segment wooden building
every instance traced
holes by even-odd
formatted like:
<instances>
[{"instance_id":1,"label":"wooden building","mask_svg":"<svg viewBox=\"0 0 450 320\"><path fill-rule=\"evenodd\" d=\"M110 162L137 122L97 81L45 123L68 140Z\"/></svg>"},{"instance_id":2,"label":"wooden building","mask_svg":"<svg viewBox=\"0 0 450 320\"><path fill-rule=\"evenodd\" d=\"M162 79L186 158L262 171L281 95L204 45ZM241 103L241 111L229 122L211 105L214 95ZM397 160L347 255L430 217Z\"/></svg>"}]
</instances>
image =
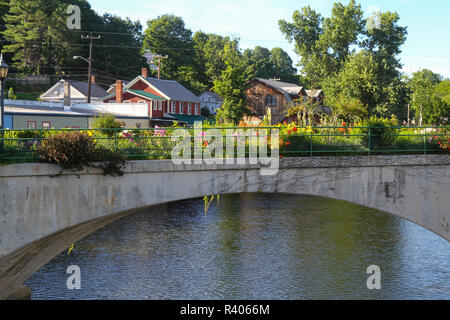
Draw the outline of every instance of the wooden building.
<instances>
[{"instance_id":1,"label":"wooden building","mask_svg":"<svg viewBox=\"0 0 450 320\"><path fill-rule=\"evenodd\" d=\"M302 100L307 101L307 95L305 89L297 84L287 83L275 80L271 80L258 78L254 78L246 83L246 88L245 93L247 97L248 107L251 111L253 115L261 118L265 116L267 112L267 108L271 108L272 119L272 123L276 123L278 118L282 116L287 107L295 100Z\"/></svg>"}]
</instances>

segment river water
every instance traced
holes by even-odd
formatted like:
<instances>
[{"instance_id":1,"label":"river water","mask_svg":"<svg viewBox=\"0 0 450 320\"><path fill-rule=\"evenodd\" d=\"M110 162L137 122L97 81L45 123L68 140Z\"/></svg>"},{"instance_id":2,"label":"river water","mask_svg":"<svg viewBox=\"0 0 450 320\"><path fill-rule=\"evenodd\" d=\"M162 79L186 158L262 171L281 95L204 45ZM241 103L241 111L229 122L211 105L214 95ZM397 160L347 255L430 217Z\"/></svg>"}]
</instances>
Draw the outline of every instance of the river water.
<instances>
[{"instance_id":1,"label":"river water","mask_svg":"<svg viewBox=\"0 0 450 320\"><path fill-rule=\"evenodd\" d=\"M214 200L205 216L203 199L188 200L152 207L114 222L77 243L70 255L62 253L38 271L25 284L32 288L32 299L341 299L450 299L450 243L427 230L403 219L378 211L340 201L308 196L261 194L222 195L219 203ZM377 264L381 270L381 290L367 290L367 267ZM71 265L78 265L81 271L81 290L68 290L66 268Z\"/></svg>"}]
</instances>

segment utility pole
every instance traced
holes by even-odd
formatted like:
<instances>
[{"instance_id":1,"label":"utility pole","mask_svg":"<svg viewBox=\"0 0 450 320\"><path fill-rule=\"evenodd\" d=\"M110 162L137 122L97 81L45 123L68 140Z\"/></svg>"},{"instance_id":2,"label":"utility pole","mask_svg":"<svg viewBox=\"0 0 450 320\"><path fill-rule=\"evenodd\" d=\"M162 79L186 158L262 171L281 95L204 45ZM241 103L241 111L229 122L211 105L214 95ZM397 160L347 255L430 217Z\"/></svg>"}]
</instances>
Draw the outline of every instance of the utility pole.
<instances>
[{"instance_id":1,"label":"utility pole","mask_svg":"<svg viewBox=\"0 0 450 320\"><path fill-rule=\"evenodd\" d=\"M92 75L92 61L93 41L96 40L100 40L102 36L94 37L91 32L89 35L90 36L81 36L81 39L90 41L90 49L88 63L89 63L88 78L88 92L87 103L90 104L91 100L91 95Z\"/></svg>"},{"instance_id":2,"label":"utility pole","mask_svg":"<svg viewBox=\"0 0 450 320\"><path fill-rule=\"evenodd\" d=\"M407 107L408 107L407 112L407 126L410 127L410 104L408 104Z\"/></svg>"},{"instance_id":3,"label":"utility pole","mask_svg":"<svg viewBox=\"0 0 450 320\"><path fill-rule=\"evenodd\" d=\"M168 59L168 56L167 55L165 56L158 55L153 58L158 58L158 78L159 80L161 75L162 59Z\"/></svg>"}]
</instances>

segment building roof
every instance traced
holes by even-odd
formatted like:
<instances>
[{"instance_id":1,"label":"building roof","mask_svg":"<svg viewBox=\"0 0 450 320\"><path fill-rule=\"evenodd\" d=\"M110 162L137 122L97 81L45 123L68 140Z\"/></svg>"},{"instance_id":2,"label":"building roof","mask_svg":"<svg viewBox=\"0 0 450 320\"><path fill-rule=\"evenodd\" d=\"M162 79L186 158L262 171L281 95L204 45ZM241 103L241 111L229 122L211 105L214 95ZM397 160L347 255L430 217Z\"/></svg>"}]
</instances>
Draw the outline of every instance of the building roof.
<instances>
[{"instance_id":1,"label":"building roof","mask_svg":"<svg viewBox=\"0 0 450 320\"><path fill-rule=\"evenodd\" d=\"M126 89L125 88L124 92L129 92L134 93L138 95L143 96L150 99L155 100L166 100L165 98L152 94L142 90Z\"/></svg>"},{"instance_id":2,"label":"building roof","mask_svg":"<svg viewBox=\"0 0 450 320\"><path fill-rule=\"evenodd\" d=\"M11 107L5 106L5 113L12 114L24 114L45 115L49 116L54 115L77 116L87 116L87 114L80 112L68 111L64 111L64 109L60 108L53 108L53 109L42 107L38 108L24 107Z\"/></svg>"},{"instance_id":3,"label":"building roof","mask_svg":"<svg viewBox=\"0 0 450 320\"><path fill-rule=\"evenodd\" d=\"M86 97L88 96L88 84L87 82L77 81L71 80L61 79L44 93L39 97L44 98L46 98L47 95L54 91L57 87L62 85L66 82L68 82L72 88L76 90L82 95ZM104 97L108 94L103 88L94 82L91 85L91 98L98 99L100 99ZM61 99L63 98L62 96Z\"/></svg>"},{"instance_id":4,"label":"building roof","mask_svg":"<svg viewBox=\"0 0 450 320\"><path fill-rule=\"evenodd\" d=\"M223 101L223 98L218 94L214 92L210 91L206 91L204 92L199 96L208 95L212 97L218 101Z\"/></svg>"},{"instance_id":5,"label":"building roof","mask_svg":"<svg viewBox=\"0 0 450 320\"><path fill-rule=\"evenodd\" d=\"M161 92L172 100L189 102L196 103L201 103L202 101L190 91L176 81L172 80L164 80L148 77L144 79Z\"/></svg>"},{"instance_id":6,"label":"building roof","mask_svg":"<svg viewBox=\"0 0 450 320\"><path fill-rule=\"evenodd\" d=\"M71 80L62 80L69 82L72 87L73 87L81 93L86 96L88 95L88 82L84 82ZM102 87L95 83L91 83L91 97L96 98L101 98L105 97L108 93Z\"/></svg>"},{"instance_id":7,"label":"building roof","mask_svg":"<svg viewBox=\"0 0 450 320\"><path fill-rule=\"evenodd\" d=\"M294 95L298 95L303 89L303 87L296 84L288 83L275 80L264 79L260 78L254 78L254 79L263 83L275 89L284 93L286 92L289 94Z\"/></svg>"},{"instance_id":8,"label":"building roof","mask_svg":"<svg viewBox=\"0 0 450 320\"><path fill-rule=\"evenodd\" d=\"M107 93L113 93L114 90L115 92L116 83L112 83L114 84L111 84L109 88L107 89ZM123 86L127 86L130 82L130 81L121 80L123 84Z\"/></svg>"},{"instance_id":9,"label":"building roof","mask_svg":"<svg viewBox=\"0 0 450 320\"><path fill-rule=\"evenodd\" d=\"M307 97L315 98L319 97L319 96L324 93L323 92L322 90L305 90L307 95L309 96Z\"/></svg>"}]
</instances>

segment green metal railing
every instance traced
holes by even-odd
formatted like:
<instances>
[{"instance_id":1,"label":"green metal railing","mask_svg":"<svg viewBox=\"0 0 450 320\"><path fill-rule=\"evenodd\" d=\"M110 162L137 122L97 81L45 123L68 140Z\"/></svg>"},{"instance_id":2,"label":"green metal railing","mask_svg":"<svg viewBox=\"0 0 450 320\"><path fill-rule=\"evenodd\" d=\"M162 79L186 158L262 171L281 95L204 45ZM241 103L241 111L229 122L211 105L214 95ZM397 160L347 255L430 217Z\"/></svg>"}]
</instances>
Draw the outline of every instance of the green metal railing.
<instances>
[{"instance_id":1,"label":"green metal railing","mask_svg":"<svg viewBox=\"0 0 450 320\"><path fill-rule=\"evenodd\" d=\"M201 140L201 144L205 149L214 139L208 135L210 129L219 130L222 136L225 150L227 140L232 141L234 150L237 144L242 143L246 145L245 156L249 156L249 134L258 135L267 132L270 138L270 134L275 129L279 129L280 145L280 156L285 157L301 157L324 156L355 155L412 154L429 154L438 153L449 154L448 147L444 149L445 143L449 141L450 127L416 127L412 128L398 127L385 128L373 127L296 127L295 132L285 127L211 127L197 131L193 128L183 128L115 129L69 129L19 130L0 130L0 163L23 162L34 162L39 161L38 147L51 136L57 133L67 131L78 131L86 133L95 140L96 145L119 152L131 160L148 159L170 159L172 150L180 141L173 141L172 137L179 130L185 130L191 135L191 146L193 151L194 144Z\"/></svg>"}]
</instances>

